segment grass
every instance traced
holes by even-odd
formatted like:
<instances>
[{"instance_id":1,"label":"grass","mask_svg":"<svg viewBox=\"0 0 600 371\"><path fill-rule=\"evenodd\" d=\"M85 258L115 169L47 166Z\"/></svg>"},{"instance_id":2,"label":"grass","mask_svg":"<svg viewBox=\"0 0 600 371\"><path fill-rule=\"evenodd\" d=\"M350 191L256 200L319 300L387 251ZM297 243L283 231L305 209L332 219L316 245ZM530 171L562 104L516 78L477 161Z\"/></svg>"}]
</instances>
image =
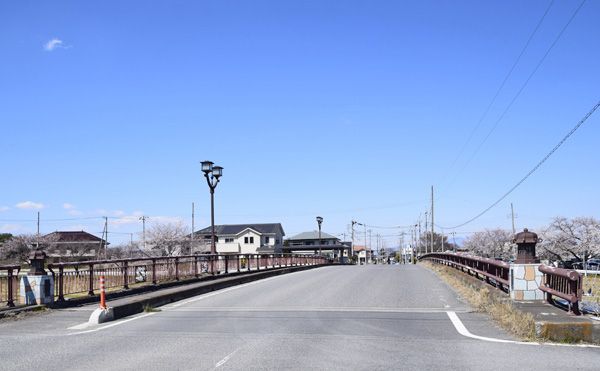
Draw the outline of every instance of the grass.
<instances>
[{"instance_id":1,"label":"grass","mask_svg":"<svg viewBox=\"0 0 600 371\"><path fill-rule=\"evenodd\" d=\"M424 265L433 271L458 292L461 297L468 302L475 311L488 314L498 325L513 335L525 341L537 341L535 333L535 322L534 318L531 314L522 312L514 307L510 299L505 293L453 268L427 262L423 262Z\"/></svg>"},{"instance_id":2,"label":"grass","mask_svg":"<svg viewBox=\"0 0 600 371\"><path fill-rule=\"evenodd\" d=\"M149 304L145 304L143 307L143 311L148 313L153 312L160 312L161 310L157 308L156 308Z\"/></svg>"}]
</instances>

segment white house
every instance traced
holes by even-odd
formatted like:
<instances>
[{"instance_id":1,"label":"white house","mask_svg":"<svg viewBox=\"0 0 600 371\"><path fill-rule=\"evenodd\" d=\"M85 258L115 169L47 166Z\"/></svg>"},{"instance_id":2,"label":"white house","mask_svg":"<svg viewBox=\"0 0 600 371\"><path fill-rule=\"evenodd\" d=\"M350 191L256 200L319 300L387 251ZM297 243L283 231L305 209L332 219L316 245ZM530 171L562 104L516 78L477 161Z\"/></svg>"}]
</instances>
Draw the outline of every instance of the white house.
<instances>
[{"instance_id":1,"label":"white house","mask_svg":"<svg viewBox=\"0 0 600 371\"><path fill-rule=\"evenodd\" d=\"M267 223L265 224L247 224L225 225L215 225L215 238L216 252L220 254L225 254L229 253L233 254L276 253L280 253L282 249L284 232L281 223ZM199 242L197 243L201 248L195 247L194 251L210 251L211 239L211 227L209 226L194 233L194 239Z\"/></svg>"}]
</instances>

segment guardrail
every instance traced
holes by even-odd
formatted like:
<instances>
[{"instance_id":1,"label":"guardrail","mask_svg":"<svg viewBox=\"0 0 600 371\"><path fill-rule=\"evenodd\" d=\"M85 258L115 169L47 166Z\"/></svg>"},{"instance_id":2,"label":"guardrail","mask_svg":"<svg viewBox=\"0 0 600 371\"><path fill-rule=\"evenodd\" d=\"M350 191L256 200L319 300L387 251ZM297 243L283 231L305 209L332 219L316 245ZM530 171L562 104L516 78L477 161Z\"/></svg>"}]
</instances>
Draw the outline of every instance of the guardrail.
<instances>
[{"instance_id":1,"label":"guardrail","mask_svg":"<svg viewBox=\"0 0 600 371\"><path fill-rule=\"evenodd\" d=\"M55 296L59 302L64 301L66 295L82 294L95 295L95 291L99 289L99 277L104 276L106 289L115 288L129 289L131 285L145 285L191 278L198 278L202 275L226 274L231 272L256 271L281 267L324 264L329 261L321 256L289 254L204 254L167 257L151 257L110 260L102 260L78 262L54 263L46 265L54 277Z\"/></svg>"},{"instance_id":2,"label":"guardrail","mask_svg":"<svg viewBox=\"0 0 600 371\"><path fill-rule=\"evenodd\" d=\"M538 270L544 274L542 285L539 289L546 293L546 299L549 303L553 303L552 296L556 296L561 298L567 300L569 308L568 309L569 313L580 315L579 304L581 300L583 291L582 288L582 276L577 271L540 265Z\"/></svg>"},{"instance_id":3,"label":"guardrail","mask_svg":"<svg viewBox=\"0 0 600 371\"><path fill-rule=\"evenodd\" d=\"M510 266L508 263L492 259L452 253L430 253L419 257L419 260L427 260L453 267L469 274L475 275L478 278L483 278L489 284L499 288L504 291L507 291L509 287L509 278Z\"/></svg>"},{"instance_id":4,"label":"guardrail","mask_svg":"<svg viewBox=\"0 0 600 371\"><path fill-rule=\"evenodd\" d=\"M11 307L15 306L14 302L15 294L19 289L19 285L18 274L21 269L19 265L0 265L0 303L6 303L7 306Z\"/></svg>"}]
</instances>

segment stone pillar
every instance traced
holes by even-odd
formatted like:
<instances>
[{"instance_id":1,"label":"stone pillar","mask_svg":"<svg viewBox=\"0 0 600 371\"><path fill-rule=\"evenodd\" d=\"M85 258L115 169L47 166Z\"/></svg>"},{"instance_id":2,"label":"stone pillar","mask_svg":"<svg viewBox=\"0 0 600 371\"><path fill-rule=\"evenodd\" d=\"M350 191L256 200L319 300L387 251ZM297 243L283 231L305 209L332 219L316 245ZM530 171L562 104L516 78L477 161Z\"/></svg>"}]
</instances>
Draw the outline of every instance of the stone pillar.
<instances>
[{"instance_id":1,"label":"stone pillar","mask_svg":"<svg viewBox=\"0 0 600 371\"><path fill-rule=\"evenodd\" d=\"M32 252L29 257L30 265L31 267L27 275L22 277L20 283L19 302L22 304L29 305L52 304L54 301L54 284L53 277L48 275L44 269L44 264L46 255L43 251L38 249Z\"/></svg>"},{"instance_id":2,"label":"stone pillar","mask_svg":"<svg viewBox=\"0 0 600 371\"><path fill-rule=\"evenodd\" d=\"M535 247L540 240L535 232L531 232L526 228L521 232L516 234L512 242L517 244L517 254L515 262L511 264L510 273L510 294L512 300L523 301L544 300L544 294L539 288L542 284L543 274L537 269L540 265L536 253Z\"/></svg>"},{"instance_id":3,"label":"stone pillar","mask_svg":"<svg viewBox=\"0 0 600 371\"><path fill-rule=\"evenodd\" d=\"M510 298L517 301L529 301L544 300L544 293L539 288L542 284L543 274L538 270L539 264L523 264L513 263L510 268Z\"/></svg>"}]
</instances>

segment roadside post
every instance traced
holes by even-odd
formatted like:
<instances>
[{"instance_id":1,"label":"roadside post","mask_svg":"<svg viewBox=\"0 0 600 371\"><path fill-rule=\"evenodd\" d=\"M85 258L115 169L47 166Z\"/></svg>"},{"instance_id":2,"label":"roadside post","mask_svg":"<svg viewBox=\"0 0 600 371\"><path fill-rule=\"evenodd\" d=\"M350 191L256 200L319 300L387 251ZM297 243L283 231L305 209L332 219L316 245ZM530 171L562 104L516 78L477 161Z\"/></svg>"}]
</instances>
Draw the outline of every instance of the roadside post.
<instances>
[{"instance_id":1,"label":"roadside post","mask_svg":"<svg viewBox=\"0 0 600 371\"><path fill-rule=\"evenodd\" d=\"M99 308L95 309L92 313L89 319L88 323L93 324L99 324L110 321L114 319L114 313L113 308L107 306L106 303L105 275L101 275L99 279L100 283L100 301Z\"/></svg>"}]
</instances>

